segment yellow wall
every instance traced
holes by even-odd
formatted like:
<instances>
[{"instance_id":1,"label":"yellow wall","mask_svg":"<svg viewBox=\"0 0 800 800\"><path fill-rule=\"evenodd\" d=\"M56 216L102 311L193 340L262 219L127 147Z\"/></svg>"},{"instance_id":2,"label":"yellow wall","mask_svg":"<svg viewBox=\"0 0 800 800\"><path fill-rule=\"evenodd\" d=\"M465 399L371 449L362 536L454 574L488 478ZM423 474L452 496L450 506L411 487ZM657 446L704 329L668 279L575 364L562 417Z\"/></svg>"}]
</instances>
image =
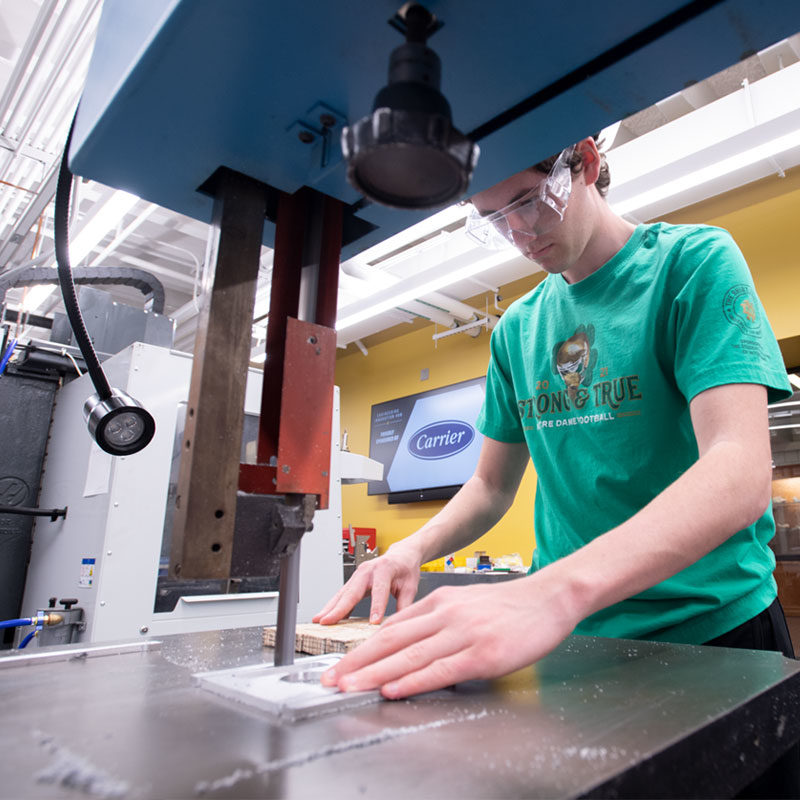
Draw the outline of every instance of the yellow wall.
<instances>
[{"instance_id":1,"label":"yellow wall","mask_svg":"<svg viewBox=\"0 0 800 800\"><path fill-rule=\"evenodd\" d=\"M797 230L800 225L800 169L795 169L783 179L772 177L665 217L670 222L702 222L726 228L732 233L748 260L758 291L778 339L800 345L800 311L797 306L800 293L800 265L798 261ZM400 327L366 342L370 353L365 357L352 345L337 358L336 382L341 388L342 428L348 430L350 449L357 452L368 454L370 408L372 404L483 375L489 358L488 337L485 332L475 339L460 334L439 341L436 348L431 338L433 325L406 332ZM343 487L343 524L376 528L378 545L382 553L389 544L413 532L444 505L441 501L388 506L385 496L367 496L366 484ZM517 551L528 565L533 547L533 500L536 476L529 467L513 508L498 525L471 547L457 554L457 564L476 549L486 550L492 557ZM524 293L542 278L541 274L503 289L504 296L511 297ZM429 380L420 381L420 370L429 369ZM483 307L483 298L474 298L472 304Z\"/></svg>"},{"instance_id":2,"label":"yellow wall","mask_svg":"<svg viewBox=\"0 0 800 800\"><path fill-rule=\"evenodd\" d=\"M475 338L464 335L453 336L440 340L435 348L432 336L434 330L432 325L370 347L366 357L353 347L337 359L336 382L341 388L341 428L347 431L351 451L368 454L370 410L372 404L485 375L489 357L489 337L485 331ZM389 506L385 495L368 496L365 483L343 486L343 524L376 528L379 551L383 552L391 543L412 533L444 506L443 500ZM535 489L535 477L530 467L524 478L515 504L502 521L472 546L456 553L456 564L460 565L477 549L486 551L494 557L519 551L525 564L529 564L533 545L533 497ZM420 381L421 369L429 369L429 379Z\"/></svg>"},{"instance_id":3,"label":"yellow wall","mask_svg":"<svg viewBox=\"0 0 800 800\"><path fill-rule=\"evenodd\" d=\"M749 264L759 294L777 339L788 339L800 334L800 310L798 306L800 283L800 258L798 244L798 231L800 227L800 168L794 168L783 178L772 176L749 186L667 216L666 220L673 222L702 222L719 226L729 230L736 240Z\"/></svg>"},{"instance_id":4,"label":"yellow wall","mask_svg":"<svg viewBox=\"0 0 800 800\"><path fill-rule=\"evenodd\" d=\"M772 493L773 497L780 497L788 503L800 501L800 478L785 478L772 481Z\"/></svg>"}]
</instances>

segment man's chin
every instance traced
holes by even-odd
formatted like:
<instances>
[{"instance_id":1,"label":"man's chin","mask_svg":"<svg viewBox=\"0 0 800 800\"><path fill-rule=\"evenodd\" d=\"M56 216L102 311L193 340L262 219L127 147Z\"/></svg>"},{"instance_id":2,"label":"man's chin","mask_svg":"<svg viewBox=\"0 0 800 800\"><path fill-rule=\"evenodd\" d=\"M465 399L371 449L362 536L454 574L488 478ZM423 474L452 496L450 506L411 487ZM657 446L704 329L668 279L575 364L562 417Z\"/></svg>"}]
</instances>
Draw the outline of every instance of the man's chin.
<instances>
[{"instance_id":1,"label":"man's chin","mask_svg":"<svg viewBox=\"0 0 800 800\"><path fill-rule=\"evenodd\" d=\"M539 259L531 256L525 256L534 263L541 269L549 274L560 274L564 272L566 268L566 266L554 262L546 258Z\"/></svg>"}]
</instances>

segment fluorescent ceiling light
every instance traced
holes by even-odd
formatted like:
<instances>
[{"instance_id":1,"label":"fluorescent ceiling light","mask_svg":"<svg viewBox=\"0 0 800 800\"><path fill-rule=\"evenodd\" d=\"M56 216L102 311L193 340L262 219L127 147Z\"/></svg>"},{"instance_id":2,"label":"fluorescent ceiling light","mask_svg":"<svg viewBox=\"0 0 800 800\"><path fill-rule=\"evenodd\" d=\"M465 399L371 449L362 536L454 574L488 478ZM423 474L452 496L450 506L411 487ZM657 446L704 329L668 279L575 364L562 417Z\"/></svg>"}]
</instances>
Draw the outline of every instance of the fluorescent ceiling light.
<instances>
[{"instance_id":1,"label":"fluorescent ceiling light","mask_svg":"<svg viewBox=\"0 0 800 800\"><path fill-rule=\"evenodd\" d=\"M433 277L419 284L415 283L408 288L383 300L374 303L368 306L336 320L336 330L342 330L379 315L404 303L438 290L482 272L502 265L520 256L516 249L509 248L486 257L467 264L460 268ZM408 284L409 280L402 283Z\"/></svg>"},{"instance_id":2,"label":"fluorescent ceiling light","mask_svg":"<svg viewBox=\"0 0 800 800\"><path fill-rule=\"evenodd\" d=\"M117 225L124 216L139 200L138 196L122 191L116 191L95 215L91 218L70 243L70 259L73 265L79 264L103 239L109 230Z\"/></svg>"},{"instance_id":3,"label":"fluorescent ceiling light","mask_svg":"<svg viewBox=\"0 0 800 800\"><path fill-rule=\"evenodd\" d=\"M22 306L23 311L31 313L35 312L43 304L45 300L49 298L54 291L54 285L39 284L35 285L28 289L23 299Z\"/></svg>"},{"instance_id":4,"label":"fluorescent ceiling light","mask_svg":"<svg viewBox=\"0 0 800 800\"><path fill-rule=\"evenodd\" d=\"M469 205L454 204L428 217L412 226L361 252L354 259L361 263L369 263L377 260L435 232L460 220L465 219L469 211Z\"/></svg>"},{"instance_id":5,"label":"fluorescent ceiling light","mask_svg":"<svg viewBox=\"0 0 800 800\"><path fill-rule=\"evenodd\" d=\"M800 378L797 374L792 373L787 376L789 381L796 389L800 389Z\"/></svg>"},{"instance_id":6,"label":"fluorescent ceiling light","mask_svg":"<svg viewBox=\"0 0 800 800\"><path fill-rule=\"evenodd\" d=\"M611 204L612 210L619 215L625 215L656 202L674 196L691 189L796 147L800 147L800 131L794 131L766 142L743 152L727 158L641 193L631 198Z\"/></svg>"}]
</instances>

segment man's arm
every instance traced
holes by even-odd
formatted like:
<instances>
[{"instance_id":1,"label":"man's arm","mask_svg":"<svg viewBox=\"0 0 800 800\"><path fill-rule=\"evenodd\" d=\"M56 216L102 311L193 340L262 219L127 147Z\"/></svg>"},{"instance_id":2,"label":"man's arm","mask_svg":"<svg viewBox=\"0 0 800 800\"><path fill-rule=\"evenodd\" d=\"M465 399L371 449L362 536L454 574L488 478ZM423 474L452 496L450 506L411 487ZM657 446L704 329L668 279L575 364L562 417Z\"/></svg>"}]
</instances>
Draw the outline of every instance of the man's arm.
<instances>
[{"instance_id":1,"label":"man's arm","mask_svg":"<svg viewBox=\"0 0 800 800\"><path fill-rule=\"evenodd\" d=\"M323 677L323 683L349 691L381 687L384 696L396 698L431 690L469 679L498 677L541 659L571 632L580 620L599 610L649 588L698 560L739 530L755 522L770 502L771 461L765 387L754 384L736 384L708 389L690 402L691 416L700 454L696 463L633 517L571 554L528 577L494 586L440 589L388 619L379 633L350 654Z\"/></svg>"},{"instance_id":2,"label":"man's arm","mask_svg":"<svg viewBox=\"0 0 800 800\"><path fill-rule=\"evenodd\" d=\"M771 451L769 437L766 388L753 384L737 384L712 388L700 394L690 404L692 422L698 444L699 459L689 470L631 519L582 548L580 562L572 565L571 590L583 594L581 618L652 586L693 563L738 531L752 524L763 514L771 501Z\"/></svg>"},{"instance_id":3,"label":"man's arm","mask_svg":"<svg viewBox=\"0 0 800 800\"><path fill-rule=\"evenodd\" d=\"M390 594L396 595L399 610L414 601L418 583L420 565L466 546L488 530L501 519L512 503L529 460L527 446L523 443L507 443L485 438L474 474L442 510L414 534L394 544L378 559L362 563L348 582L312 620L324 624L333 624L349 614L353 607L369 592L372 598L370 620L376 623L383 618Z\"/></svg>"}]
</instances>

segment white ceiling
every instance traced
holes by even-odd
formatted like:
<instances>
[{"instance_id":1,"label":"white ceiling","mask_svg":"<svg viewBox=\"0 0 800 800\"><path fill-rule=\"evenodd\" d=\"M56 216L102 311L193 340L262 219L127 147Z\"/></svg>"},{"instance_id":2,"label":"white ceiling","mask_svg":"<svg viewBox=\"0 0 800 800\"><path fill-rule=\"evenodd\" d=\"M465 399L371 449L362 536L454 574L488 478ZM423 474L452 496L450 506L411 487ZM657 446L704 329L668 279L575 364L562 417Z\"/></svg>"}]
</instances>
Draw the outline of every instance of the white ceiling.
<instances>
[{"instance_id":1,"label":"white ceiling","mask_svg":"<svg viewBox=\"0 0 800 800\"><path fill-rule=\"evenodd\" d=\"M633 221L647 220L800 164L800 33L609 128L604 132L613 182L608 202ZM49 267L53 262L53 210L54 180L68 128L85 78L102 0L0 0L0 272L34 261ZM339 298L339 346L358 346L362 338L421 316L436 321L440 331L489 315L488 326L494 321L494 289L536 271L536 266L511 252L496 254L475 248L463 234L464 208L449 209L342 264ZM167 314L176 320L176 348L192 351L210 226L137 199L94 237L94 248L76 265L131 266L153 273L165 287ZM98 183L78 181L71 233L73 243L115 193ZM6 295L7 307L47 315L61 307L57 290L46 296L16 288ZM272 253L263 247L255 319L267 314ZM117 301L142 308L144 297L131 288L108 287ZM253 327L253 358L263 353L264 319ZM473 311L460 302L485 291L485 301ZM46 331L28 327L21 336L45 337Z\"/></svg>"}]
</instances>

